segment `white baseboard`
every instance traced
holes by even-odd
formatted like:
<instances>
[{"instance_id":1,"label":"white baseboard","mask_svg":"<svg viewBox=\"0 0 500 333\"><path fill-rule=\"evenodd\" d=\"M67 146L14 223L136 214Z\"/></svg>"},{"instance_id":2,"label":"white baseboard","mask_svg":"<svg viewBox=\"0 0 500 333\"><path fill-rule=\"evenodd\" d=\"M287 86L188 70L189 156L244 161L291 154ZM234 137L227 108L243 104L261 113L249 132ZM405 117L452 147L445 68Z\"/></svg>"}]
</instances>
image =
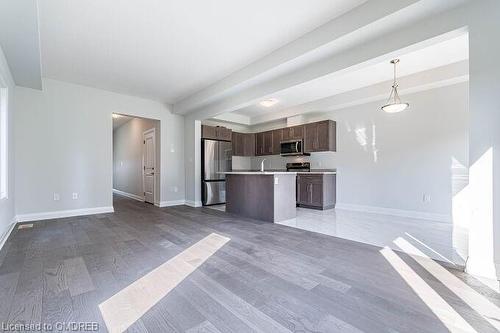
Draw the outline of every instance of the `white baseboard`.
<instances>
[{"instance_id":1,"label":"white baseboard","mask_svg":"<svg viewBox=\"0 0 500 333\"><path fill-rule=\"evenodd\" d=\"M6 242L13 230L16 224L16 222L15 218L14 218L8 227L6 232L0 237L0 250L2 249Z\"/></svg>"},{"instance_id":2,"label":"white baseboard","mask_svg":"<svg viewBox=\"0 0 500 333\"><path fill-rule=\"evenodd\" d=\"M170 201L161 201L159 204L155 205L161 208L166 207L168 207L181 205L185 205L186 203L186 201L184 200L174 200Z\"/></svg>"},{"instance_id":3,"label":"white baseboard","mask_svg":"<svg viewBox=\"0 0 500 333\"><path fill-rule=\"evenodd\" d=\"M187 200L186 199L185 204L191 207L200 207L202 206L202 202L201 201L197 201Z\"/></svg>"},{"instance_id":4,"label":"white baseboard","mask_svg":"<svg viewBox=\"0 0 500 333\"><path fill-rule=\"evenodd\" d=\"M67 210L47 212L36 213L16 215L17 222L23 222L44 220L51 219L71 217L97 214L110 213L114 212L114 207L96 207L92 208L79 209L71 210Z\"/></svg>"},{"instance_id":5,"label":"white baseboard","mask_svg":"<svg viewBox=\"0 0 500 333\"><path fill-rule=\"evenodd\" d=\"M113 193L123 196L139 201L144 202L145 199L144 196L141 196L137 195L122 191L115 189L113 189Z\"/></svg>"},{"instance_id":6,"label":"white baseboard","mask_svg":"<svg viewBox=\"0 0 500 333\"><path fill-rule=\"evenodd\" d=\"M351 204L337 203L335 208L341 210L346 210L380 214L403 217L407 218L420 219L434 221L438 222L451 223L452 219L451 215L425 212L408 210L404 210L389 208L372 206L368 206Z\"/></svg>"}]
</instances>

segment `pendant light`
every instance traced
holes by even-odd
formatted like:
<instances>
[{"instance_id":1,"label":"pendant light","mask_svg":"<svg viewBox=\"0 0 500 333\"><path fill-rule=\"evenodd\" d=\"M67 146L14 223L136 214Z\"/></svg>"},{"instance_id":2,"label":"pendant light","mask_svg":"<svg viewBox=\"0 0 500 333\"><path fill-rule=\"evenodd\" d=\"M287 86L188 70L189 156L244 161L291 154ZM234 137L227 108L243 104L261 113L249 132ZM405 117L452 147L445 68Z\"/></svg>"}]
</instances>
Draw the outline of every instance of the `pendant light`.
<instances>
[{"instance_id":1,"label":"pendant light","mask_svg":"<svg viewBox=\"0 0 500 333\"><path fill-rule=\"evenodd\" d=\"M409 107L409 103L402 103L400 97L398 93L398 85L396 79L396 66L399 62L401 60L397 59L393 59L390 63L394 65L394 79L391 92L388 100L386 104L387 105L382 106L382 110L388 113L395 113L403 111Z\"/></svg>"}]
</instances>

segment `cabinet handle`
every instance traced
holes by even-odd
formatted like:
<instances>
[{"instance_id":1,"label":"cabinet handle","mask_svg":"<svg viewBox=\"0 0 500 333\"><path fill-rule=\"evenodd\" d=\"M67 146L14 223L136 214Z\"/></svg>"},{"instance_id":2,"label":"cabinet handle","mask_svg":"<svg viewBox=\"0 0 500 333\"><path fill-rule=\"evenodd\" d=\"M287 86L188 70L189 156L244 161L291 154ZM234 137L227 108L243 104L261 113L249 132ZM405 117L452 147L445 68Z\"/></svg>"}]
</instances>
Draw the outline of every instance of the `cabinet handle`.
<instances>
[{"instance_id":1,"label":"cabinet handle","mask_svg":"<svg viewBox=\"0 0 500 333\"><path fill-rule=\"evenodd\" d=\"M310 196L310 199L309 201L312 205L313 200L312 185L313 184L308 184Z\"/></svg>"}]
</instances>

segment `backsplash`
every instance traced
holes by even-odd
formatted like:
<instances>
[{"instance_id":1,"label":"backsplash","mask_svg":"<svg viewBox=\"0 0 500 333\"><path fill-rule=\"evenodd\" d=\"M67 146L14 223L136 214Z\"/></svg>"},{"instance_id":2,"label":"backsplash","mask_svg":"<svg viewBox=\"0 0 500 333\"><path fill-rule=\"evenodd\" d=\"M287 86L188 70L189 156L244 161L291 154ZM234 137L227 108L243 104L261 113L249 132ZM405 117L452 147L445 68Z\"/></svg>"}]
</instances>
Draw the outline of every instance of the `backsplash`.
<instances>
[{"instance_id":1,"label":"backsplash","mask_svg":"<svg viewBox=\"0 0 500 333\"><path fill-rule=\"evenodd\" d=\"M251 170L252 168L252 164L251 157L233 156L232 159L232 169L235 170Z\"/></svg>"},{"instance_id":2,"label":"backsplash","mask_svg":"<svg viewBox=\"0 0 500 333\"><path fill-rule=\"evenodd\" d=\"M257 157L243 157L233 156L233 170L259 170L262 159L267 159L264 163L266 169L286 169L286 163L295 162L311 162L311 169L334 169L338 167L338 153L326 152L322 153L314 153L310 156L297 156L283 157L278 155L274 155Z\"/></svg>"}]
</instances>

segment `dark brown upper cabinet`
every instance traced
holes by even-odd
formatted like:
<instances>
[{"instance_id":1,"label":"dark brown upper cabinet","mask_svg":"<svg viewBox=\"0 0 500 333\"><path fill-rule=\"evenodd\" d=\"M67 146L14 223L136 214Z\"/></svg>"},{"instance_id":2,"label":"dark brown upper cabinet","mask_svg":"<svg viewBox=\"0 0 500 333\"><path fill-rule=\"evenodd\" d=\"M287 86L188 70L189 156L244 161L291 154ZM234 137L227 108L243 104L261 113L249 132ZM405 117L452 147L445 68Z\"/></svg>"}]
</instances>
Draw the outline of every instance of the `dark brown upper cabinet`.
<instances>
[{"instance_id":1,"label":"dark brown upper cabinet","mask_svg":"<svg viewBox=\"0 0 500 333\"><path fill-rule=\"evenodd\" d=\"M271 131L266 131L268 132L264 132L264 149L265 155L272 155L273 151L273 132Z\"/></svg>"},{"instance_id":2,"label":"dark brown upper cabinet","mask_svg":"<svg viewBox=\"0 0 500 333\"><path fill-rule=\"evenodd\" d=\"M202 138L205 139L220 140L227 141L231 141L232 139L232 130L224 127L218 126L214 126L202 125Z\"/></svg>"},{"instance_id":3,"label":"dark brown upper cabinet","mask_svg":"<svg viewBox=\"0 0 500 333\"><path fill-rule=\"evenodd\" d=\"M322 121L308 124L304 126L305 130L304 137L304 144L305 152L309 153L313 152L332 151L336 151L336 122L329 120Z\"/></svg>"},{"instance_id":4,"label":"dark brown upper cabinet","mask_svg":"<svg viewBox=\"0 0 500 333\"><path fill-rule=\"evenodd\" d=\"M279 155L281 152L281 141L283 141L282 134L283 136L283 129L272 130L272 154L275 155Z\"/></svg>"},{"instance_id":5,"label":"dark brown upper cabinet","mask_svg":"<svg viewBox=\"0 0 500 333\"><path fill-rule=\"evenodd\" d=\"M242 156L255 156L255 149L256 151L255 144L255 134L253 133L248 133L244 134L243 145L244 143L244 155Z\"/></svg>"},{"instance_id":6,"label":"dark brown upper cabinet","mask_svg":"<svg viewBox=\"0 0 500 333\"><path fill-rule=\"evenodd\" d=\"M263 132L261 132L255 134L255 154L256 156L260 156L264 155L264 137Z\"/></svg>"},{"instance_id":7,"label":"dark brown upper cabinet","mask_svg":"<svg viewBox=\"0 0 500 333\"><path fill-rule=\"evenodd\" d=\"M255 134L256 148L256 156L271 155L273 154L273 131L265 131L267 132L263 132L257 133Z\"/></svg>"},{"instance_id":8,"label":"dark brown upper cabinet","mask_svg":"<svg viewBox=\"0 0 500 333\"><path fill-rule=\"evenodd\" d=\"M255 156L255 134L251 133L244 133L232 132L232 138L233 156Z\"/></svg>"},{"instance_id":9,"label":"dark brown upper cabinet","mask_svg":"<svg viewBox=\"0 0 500 333\"><path fill-rule=\"evenodd\" d=\"M281 151L281 142L291 140L304 140L304 152L309 153L313 152L332 151L336 151L336 121L326 120L318 122L257 133L241 133L233 132L229 129L224 127L202 125L202 138L207 139L233 141L233 156L252 156L279 155Z\"/></svg>"},{"instance_id":10,"label":"dark brown upper cabinet","mask_svg":"<svg viewBox=\"0 0 500 333\"><path fill-rule=\"evenodd\" d=\"M300 140L304 138L304 128L303 124L298 126L288 127L282 129L282 141L293 140Z\"/></svg>"},{"instance_id":11,"label":"dark brown upper cabinet","mask_svg":"<svg viewBox=\"0 0 500 333\"><path fill-rule=\"evenodd\" d=\"M233 156L244 156L243 153L244 149L243 142L243 134L241 133L236 132L232 132L232 152Z\"/></svg>"}]
</instances>

